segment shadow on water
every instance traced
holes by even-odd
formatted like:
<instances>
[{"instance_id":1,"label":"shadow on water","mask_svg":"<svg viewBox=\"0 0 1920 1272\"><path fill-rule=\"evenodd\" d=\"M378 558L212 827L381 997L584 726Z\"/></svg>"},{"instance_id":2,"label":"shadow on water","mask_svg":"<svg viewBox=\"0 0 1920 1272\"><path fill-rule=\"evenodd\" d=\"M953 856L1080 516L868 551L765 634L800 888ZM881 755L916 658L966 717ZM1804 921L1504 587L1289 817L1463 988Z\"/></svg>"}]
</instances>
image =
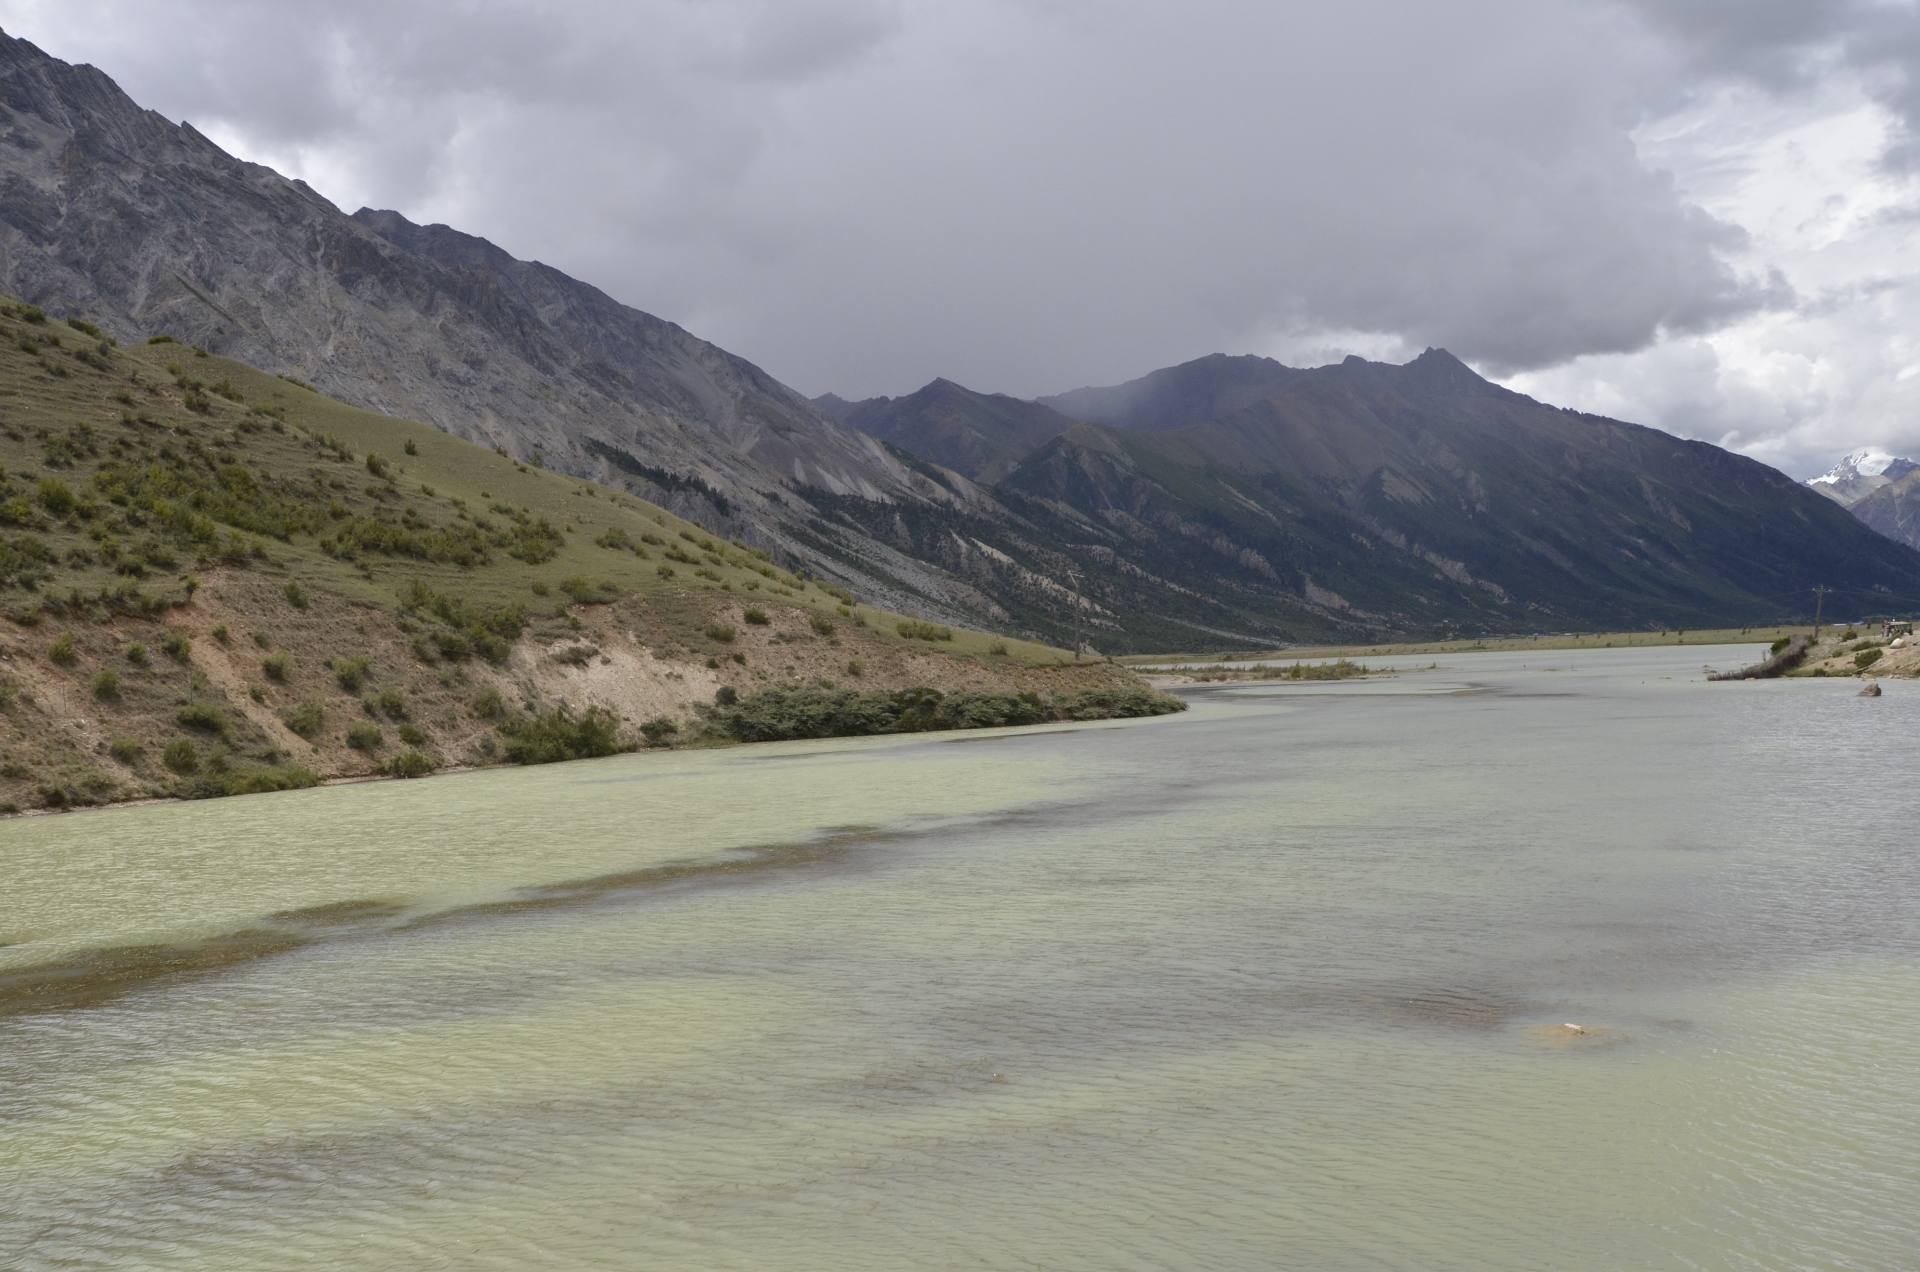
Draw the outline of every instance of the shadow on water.
<instances>
[{"instance_id":1,"label":"shadow on water","mask_svg":"<svg viewBox=\"0 0 1920 1272\"><path fill-rule=\"evenodd\" d=\"M843 860L858 848L911 835L864 826L833 827L814 839L743 849L715 859L671 862L581 879L522 887L501 898L423 912L416 904L393 900L357 899L273 912L239 929L189 941L147 943L90 949L0 972L0 1017L99 1007L148 986L205 976L328 941L390 936L450 924L583 906L618 895L647 894L686 885L743 883Z\"/></svg>"},{"instance_id":2,"label":"shadow on water","mask_svg":"<svg viewBox=\"0 0 1920 1272\"><path fill-rule=\"evenodd\" d=\"M615 899L658 896L670 890L752 884L831 866L846 868L860 851L884 845L898 846L955 833L961 826L947 822L914 828L847 825L827 828L812 838L736 849L715 857L680 860L572 880L522 886L496 898L429 910L414 900L354 899L268 913L236 929L201 938L85 949L45 961L0 970L0 1017L101 1007L149 986L198 978L331 941L387 938L455 924L573 909ZM1079 821L1126 814L1124 802L1070 801L997 813L963 823L968 832L1036 826L1062 819Z\"/></svg>"},{"instance_id":3,"label":"shadow on water","mask_svg":"<svg viewBox=\"0 0 1920 1272\"><path fill-rule=\"evenodd\" d=\"M452 924L570 909L611 899L656 896L668 890L749 884L831 866L845 867L861 851L882 845L899 846L944 836L1066 823L1082 828L1107 820L1162 813L1202 797L1200 784L1178 792L1143 788L1137 799L1063 800L1001 811L977 818L912 827L832 826L809 838L729 850L724 855L674 861L573 880L518 887L496 898L430 910L414 899L352 899L269 913L227 932L186 940L93 948L0 970L0 1017L101 1007L149 986L208 976L325 942L392 937ZM949 745L953 740L929 735L927 745Z\"/></svg>"}]
</instances>

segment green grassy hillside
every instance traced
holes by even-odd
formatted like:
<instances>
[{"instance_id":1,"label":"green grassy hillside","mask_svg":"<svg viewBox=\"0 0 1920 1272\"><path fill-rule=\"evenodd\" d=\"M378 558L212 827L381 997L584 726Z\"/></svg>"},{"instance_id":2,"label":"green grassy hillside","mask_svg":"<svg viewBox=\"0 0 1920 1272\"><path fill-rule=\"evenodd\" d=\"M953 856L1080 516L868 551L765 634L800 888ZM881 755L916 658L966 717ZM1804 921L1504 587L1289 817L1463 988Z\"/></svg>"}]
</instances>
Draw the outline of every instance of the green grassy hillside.
<instances>
[{"instance_id":1,"label":"green grassy hillside","mask_svg":"<svg viewBox=\"0 0 1920 1272\"><path fill-rule=\"evenodd\" d=\"M350 408L292 382L168 341L119 347L82 320L60 320L18 303L0 302L0 666L0 808L58 807L145 795L229 793L307 783L320 777L581 754L691 736L708 717L694 708L800 683L847 685L874 693L924 687L1060 695L1123 684L1125 675L1049 647L927 624L876 609L628 495L543 471L422 425Z\"/></svg>"}]
</instances>

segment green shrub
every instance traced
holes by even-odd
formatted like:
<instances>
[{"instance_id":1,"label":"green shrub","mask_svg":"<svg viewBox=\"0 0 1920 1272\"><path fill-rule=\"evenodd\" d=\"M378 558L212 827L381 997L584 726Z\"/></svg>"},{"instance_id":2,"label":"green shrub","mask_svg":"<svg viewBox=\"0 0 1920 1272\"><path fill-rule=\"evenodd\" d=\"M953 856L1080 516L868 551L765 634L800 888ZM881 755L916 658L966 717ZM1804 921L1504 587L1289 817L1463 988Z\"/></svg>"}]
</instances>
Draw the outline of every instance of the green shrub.
<instances>
[{"instance_id":1,"label":"green shrub","mask_svg":"<svg viewBox=\"0 0 1920 1272\"><path fill-rule=\"evenodd\" d=\"M542 564L556 556L565 541L561 532L544 518L531 520L517 520L508 533L507 550L509 555L528 564Z\"/></svg>"},{"instance_id":2,"label":"green shrub","mask_svg":"<svg viewBox=\"0 0 1920 1272\"><path fill-rule=\"evenodd\" d=\"M714 700L716 705L725 707L735 705L738 701L738 691L731 686L722 686L716 691Z\"/></svg>"},{"instance_id":3,"label":"green shrub","mask_svg":"<svg viewBox=\"0 0 1920 1272\"><path fill-rule=\"evenodd\" d=\"M388 463L381 457L374 453L370 452L365 456L365 466L368 473L377 478L384 479L388 477L390 471Z\"/></svg>"},{"instance_id":4,"label":"green shrub","mask_svg":"<svg viewBox=\"0 0 1920 1272\"><path fill-rule=\"evenodd\" d=\"M283 594L288 603L296 609L303 610L307 609L309 605L309 599L305 590L297 581L289 581L283 589Z\"/></svg>"},{"instance_id":5,"label":"green shrub","mask_svg":"<svg viewBox=\"0 0 1920 1272\"><path fill-rule=\"evenodd\" d=\"M601 652L596 646L582 643L565 646L552 652L550 656L553 661L569 666L580 667L591 663Z\"/></svg>"},{"instance_id":6,"label":"green shrub","mask_svg":"<svg viewBox=\"0 0 1920 1272\"><path fill-rule=\"evenodd\" d=\"M386 766L386 771L389 776L408 779L424 777L434 772L435 765L431 758L417 750L408 750L392 758Z\"/></svg>"},{"instance_id":7,"label":"green shrub","mask_svg":"<svg viewBox=\"0 0 1920 1272\"><path fill-rule=\"evenodd\" d=\"M192 742L185 739L176 739L166 746L162 755L162 762L166 768L175 773L184 776L194 773L199 767L198 753Z\"/></svg>"},{"instance_id":8,"label":"green shrub","mask_svg":"<svg viewBox=\"0 0 1920 1272\"><path fill-rule=\"evenodd\" d=\"M96 674L91 681L91 692L95 700L104 702L117 701L120 697L120 688L121 684L119 675L111 669L104 669Z\"/></svg>"},{"instance_id":9,"label":"green shrub","mask_svg":"<svg viewBox=\"0 0 1920 1272\"><path fill-rule=\"evenodd\" d=\"M284 684L290 679L291 661L287 654L276 653L262 660L262 672L271 681Z\"/></svg>"},{"instance_id":10,"label":"green shrub","mask_svg":"<svg viewBox=\"0 0 1920 1272\"><path fill-rule=\"evenodd\" d=\"M815 634L822 637L830 637L836 632L836 625L832 620L823 614L816 612L809 615L809 625Z\"/></svg>"},{"instance_id":11,"label":"green shrub","mask_svg":"<svg viewBox=\"0 0 1920 1272\"><path fill-rule=\"evenodd\" d=\"M591 582L582 576L574 575L562 580L558 587L578 604L606 603L619 595L619 588L610 581Z\"/></svg>"},{"instance_id":12,"label":"green shrub","mask_svg":"<svg viewBox=\"0 0 1920 1272\"><path fill-rule=\"evenodd\" d=\"M404 695L397 690L387 689L378 694L372 701L377 710L393 721L405 721L408 716L408 706Z\"/></svg>"},{"instance_id":13,"label":"green shrub","mask_svg":"<svg viewBox=\"0 0 1920 1272\"><path fill-rule=\"evenodd\" d=\"M142 752L141 744L131 738L116 737L109 742L108 753L117 761L126 765L134 765L139 759Z\"/></svg>"},{"instance_id":14,"label":"green shrub","mask_svg":"<svg viewBox=\"0 0 1920 1272\"><path fill-rule=\"evenodd\" d=\"M703 632L707 638L718 643L732 643L736 638L736 630L730 625L716 622L707 624Z\"/></svg>"},{"instance_id":15,"label":"green shrub","mask_svg":"<svg viewBox=\"0 0 1920 1272\"><path fill-rule=\"evenodd\" d=\"M231 645L231 631L226 624L221 624L216 626L211 630L211 634L215 641L223 646Z\"/></svg>"},{"instance_id":16,"label":"green shrub","mask_svg":"<svg viewBox=\"0 0 1920 1272\"><path fill-rule=\"evenodd\" d=\"M1881 649L1868 649L1855 654L1853 661L1857 670L1865 670L1879 661L1884 653Z\"/></svg>"},{"instance_id":17,"label":"green shrub","mask_svg":"<svg viewBox=\"0 0 1920 1272\"><path fill-rule=\"evenodd\" d=\"M413 439L407 439L403 445L403 449L404 453L410 456L417 456L419 452L417 444Z\"/></svg>"},{"instance_id":18,"label":"green shrub","mask_svg":"<svg viewBox=\"0 0 1920 1272\"><path fill-rule=\"evenodd\" d=\"M716 707L710 717L718 731L742 741L764 741L1022 725L1064 720L1086 720L1157 715L1185 709L1181 700L1143 688L1097 690L1045 699L1034 693L1013 694L967 691L946 694L927 687L888 692L787 685L740 699L734 707Z\"/></svg>"},{"instance_id":19,"label":"green shrub","mask_svg":"<svg viewBox=\"0 0 1920 1272\"><path fill-rule=\"evenodd\" d=\"M610 755L626 749L619 739L617 718L604 708L592 707L577 716L563 706L553 710L509 721L500 727L507 738L506 753L508 759L518 764L537 764Z\"/></svg>"},{"instance_id":20,"label":"green shrub","mask_svg":"<svg viewBox=\"0 0 1920 1272\"><path fill-rule=\"evenodd\" d=\"M488 687L472 703L472 712L478 719L491 721L498 720L504 717L506 713L502 697L497 689Z\"/></svg>"},{"instance_id":21,"label":"green shrub","mask_svg":"<svg viewBox=\"0 0 1920 1272\"><path fill-rule=\"evenodd\" d=\"M324 707L317 703L303 703L287 710L282 716L283 721L291 731L305 739L312 740L323 730L325 719Z\"/></svg>"},{"instance_id":22,"label":"green shrub","mask_svg":"<svg viewBox=\"0 0 1920 1272\"><path fill-rule=\"evenodd\" d=\"M411 723L404 723L398 728L397 732L403 744L413 747L418 747L426 744L427 737L423 730Z\"/></svg>"},{"instance_id":23,"label":"green shrub","mask_svg":"<svg viewBox=\"0 0 1920 1272\"><path fill-rule=\"evenodd\" d=\"M950 641L955 638L951 628L919 620L905 620L896 624L896 633L904 638L928 641Z\"/></svg>"},{"instance_id":24,"label":"green shrub","mask_svg":"<svg viewBox=\"0 0 1920 1272\"><path fill-rule=\"evenodd\" d=\"M186 663L190 656L190 639L180 632L171 632L163 638L161 643L163 651L173 660L180 663Z\"/></svg>"},{"instance_id":25,"label":"green shrub","mask_svg":"<svg viewBox=\"0 0 1920 1272\"><path fill-rule=\"evenodd\" d=\"M76 643L71 633L63 633L52 642L48 651L48 657L54 664L64 667L72 667L77 661Z\"/></svg>"},{"instance_id":26,"label":"green shrub","mask_svg":"<svg viewBox=\"0 0 1920 1272\"><path fill-rule=\"evenodd\" d=\"M78 500L71 489L60 479L50 476L43 476L37 481L35 493L37 501L48 514L63 519L72 514L78 505Z\"/></svg>"},{"instance_id":27,"label":"green shrub","mask_svg":"<svg viewBox=\"0 0 1920 1272\"><path fill-rule=\"evenodd\" d=\"M1773 641L1769 647L1769 653L1773 655L1777 655L1786 649L1792 638L1787 636L1782 636Z\"/></svg>"},{"instance_id":28,"label":"green shrub","mask_svg":"<svg viewBox=\"0 0 1920 1272\"><path fill-rule=\"evenodd\" d=\"M863 660L856 658L848 659L845 669L847 675L853 678L863 678L865 668Z\"/></svg>"},{"instance_id":29,"label":"green shrub","mask_svg":"<svg viewBox=\"0 0 1920 1272\"><path fill-rule=\"evenodd\" d=\"M350 726L346 735L346 743L350 748L364 752L370 752L380 749L384 744L384 736L379 727L370 723L361 722Z\"/></svg>"},{"instance_id":30,"label":"green shrub","mask_svg":"<svg viewBox=\"0 0 1920 1272\"><path fill-rule=\"evenodd\" d=\"M177 793L186 798L211 798L307 788L316 785L320 779L311 771L297 766L243 764L235 765L224 762L209 761L205 775L183 786Z\"/></svg>"},{"instance_id":31,"label":"green shrub","mask_svg":"<svg viewBox=\"0 0 1920 1272\"><path fill-rule=\"evenodd\" d=\"M0 539L0 588L15 587L30 591L53 578L56 557L53 549L43 541L31 535L20 535L9 539ZM74 562L74 555L69 552L69 562Z\"/></svg>"},{"instance_id":32,"label":"green shrub","mask_svg":"<svg viewBox=\"0 0 1920 1272\"><path fill-rule=\"evenodd\" d=\"M771 620L768 614L762 609L755 607L749 607L743 611L742 618L748 625L765 626L770 624Z\"/></svg>"},{"instance_id":33,"label":"green shrub","mask_svg":"<svg viewBox=\"0 0 1920 1272\"><path fill-rule=\"evenodd\" d=\"M1008 643L1000 639L990 643L988 649L988 653L993 656L1006 656L1010 653Z\"/></svg>"},{"instance_id":34,"label":"green shrub","mask_svg":"<svg viewBox=\"0 0 1920 1272\"><path fill-rule=\"evenodd\" d=\"M369 675L370 669L370 660L362 656L335 661L333 669L335 679L341 689L351 693L358 692Z\"/></svg>"},{"instance_id":35,"label":"green shrub","mask_svg":"<svg viewBox=\"0 0 1920 1272\"><path fill-rule=\"evenodd\" d=\"M183 707L176 715L176 721L181 727L222 736L226 734L229 727L227 717L219 708L210 703L196 702Z\"/></svg>"},{"instance_id":36,"label":"green shrub","mask_svg":"<svg viewBox=\"0 0 1920 1272\"><path fill-rule=\"evenodd\" d=\"M408 612L440 624L443 630L432 637L442 656L457 661L475 652L496 665L505 663L511 653L513 643L527 622L526 612L521 606L485 607L435 592L415 581L402 599Z\"/></svg>"},{"instance_id":37,"label":"green shrub","mask_svg":"<svg viewBox=\"0 0 1920 1272\"><path fill-rule=\"evenodd\" d=\"M640 724L640 731L648 745L653 746L660 745L679 732L677 722L665 717L655 717Z\"/></svg>"}]
</instances>

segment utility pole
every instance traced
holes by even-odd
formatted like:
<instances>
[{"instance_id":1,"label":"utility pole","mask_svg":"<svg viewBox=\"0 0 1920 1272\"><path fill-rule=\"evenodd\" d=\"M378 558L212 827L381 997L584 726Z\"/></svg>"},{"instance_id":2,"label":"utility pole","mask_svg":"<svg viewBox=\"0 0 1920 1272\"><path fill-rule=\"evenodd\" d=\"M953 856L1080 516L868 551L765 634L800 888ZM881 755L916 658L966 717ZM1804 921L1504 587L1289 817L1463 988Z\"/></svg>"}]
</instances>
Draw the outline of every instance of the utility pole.
<instances>
[{"instance_id":1,"label":"utility pole","mask_svg":"<svg viewBox=\"0 0 1920 1272\"><path fill-rule=\"evenodd\" d=\"M1829 589L1824 585L1818 585L1813 589L1816 596L1816 614L1814 622L1812 637L1814 641L1818 642L1824 599L1824 592Z\"/></svg>"},{"instance_id":2,"label":"utility pole","mask_svg":"<svg viewBox=\"0 0 1920 1272\"><path fill-rule=\"evenodd\" d=\"M1081 657L1082 647L1085 643L1084 618L1080 603L1083 586L1079 570L1069 566L1066 572L1074 586L1073 598L1074 606L1074 636L1075 640L1074 653L1074 661L1078 663Z\"/></svg>"}]
</instances>

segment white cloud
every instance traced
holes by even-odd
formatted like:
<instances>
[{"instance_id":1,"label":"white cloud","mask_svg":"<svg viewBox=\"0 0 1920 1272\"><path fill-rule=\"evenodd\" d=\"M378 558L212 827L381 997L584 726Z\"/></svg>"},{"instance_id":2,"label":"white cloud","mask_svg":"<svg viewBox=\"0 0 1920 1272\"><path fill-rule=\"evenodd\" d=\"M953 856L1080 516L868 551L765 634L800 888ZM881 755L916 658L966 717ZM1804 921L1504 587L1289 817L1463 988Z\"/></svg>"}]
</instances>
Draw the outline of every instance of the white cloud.
<instances>
[{"instance_id":1,"label":"white cloud","mask_svg":"<svg viewBox=\"0 0 1920 1272\"><path fill-rule=\"evenodd\" d=\"M1836 65L1819 81L1795 86L1784 96L1751 83L1727 84L1640 130L1639 143L1649 162L1675 172L1687 197L1748 232L1738 257L1746 267L1779 269L1801 299L1793 310L1737 320L1702 338L1669 338L1632 357L1579 357L1562 366L1512 378L1511 385L1533 395L1724 444L1803 477L1825 470L1839 454L1863 445L1920 455L1920 385L1907 374L1920 358L1920 244L1914 233L1915 180L1882 159L1902 144L1905 122L1868 92L1860 74Z\"/></svg>"}]
</instances>

